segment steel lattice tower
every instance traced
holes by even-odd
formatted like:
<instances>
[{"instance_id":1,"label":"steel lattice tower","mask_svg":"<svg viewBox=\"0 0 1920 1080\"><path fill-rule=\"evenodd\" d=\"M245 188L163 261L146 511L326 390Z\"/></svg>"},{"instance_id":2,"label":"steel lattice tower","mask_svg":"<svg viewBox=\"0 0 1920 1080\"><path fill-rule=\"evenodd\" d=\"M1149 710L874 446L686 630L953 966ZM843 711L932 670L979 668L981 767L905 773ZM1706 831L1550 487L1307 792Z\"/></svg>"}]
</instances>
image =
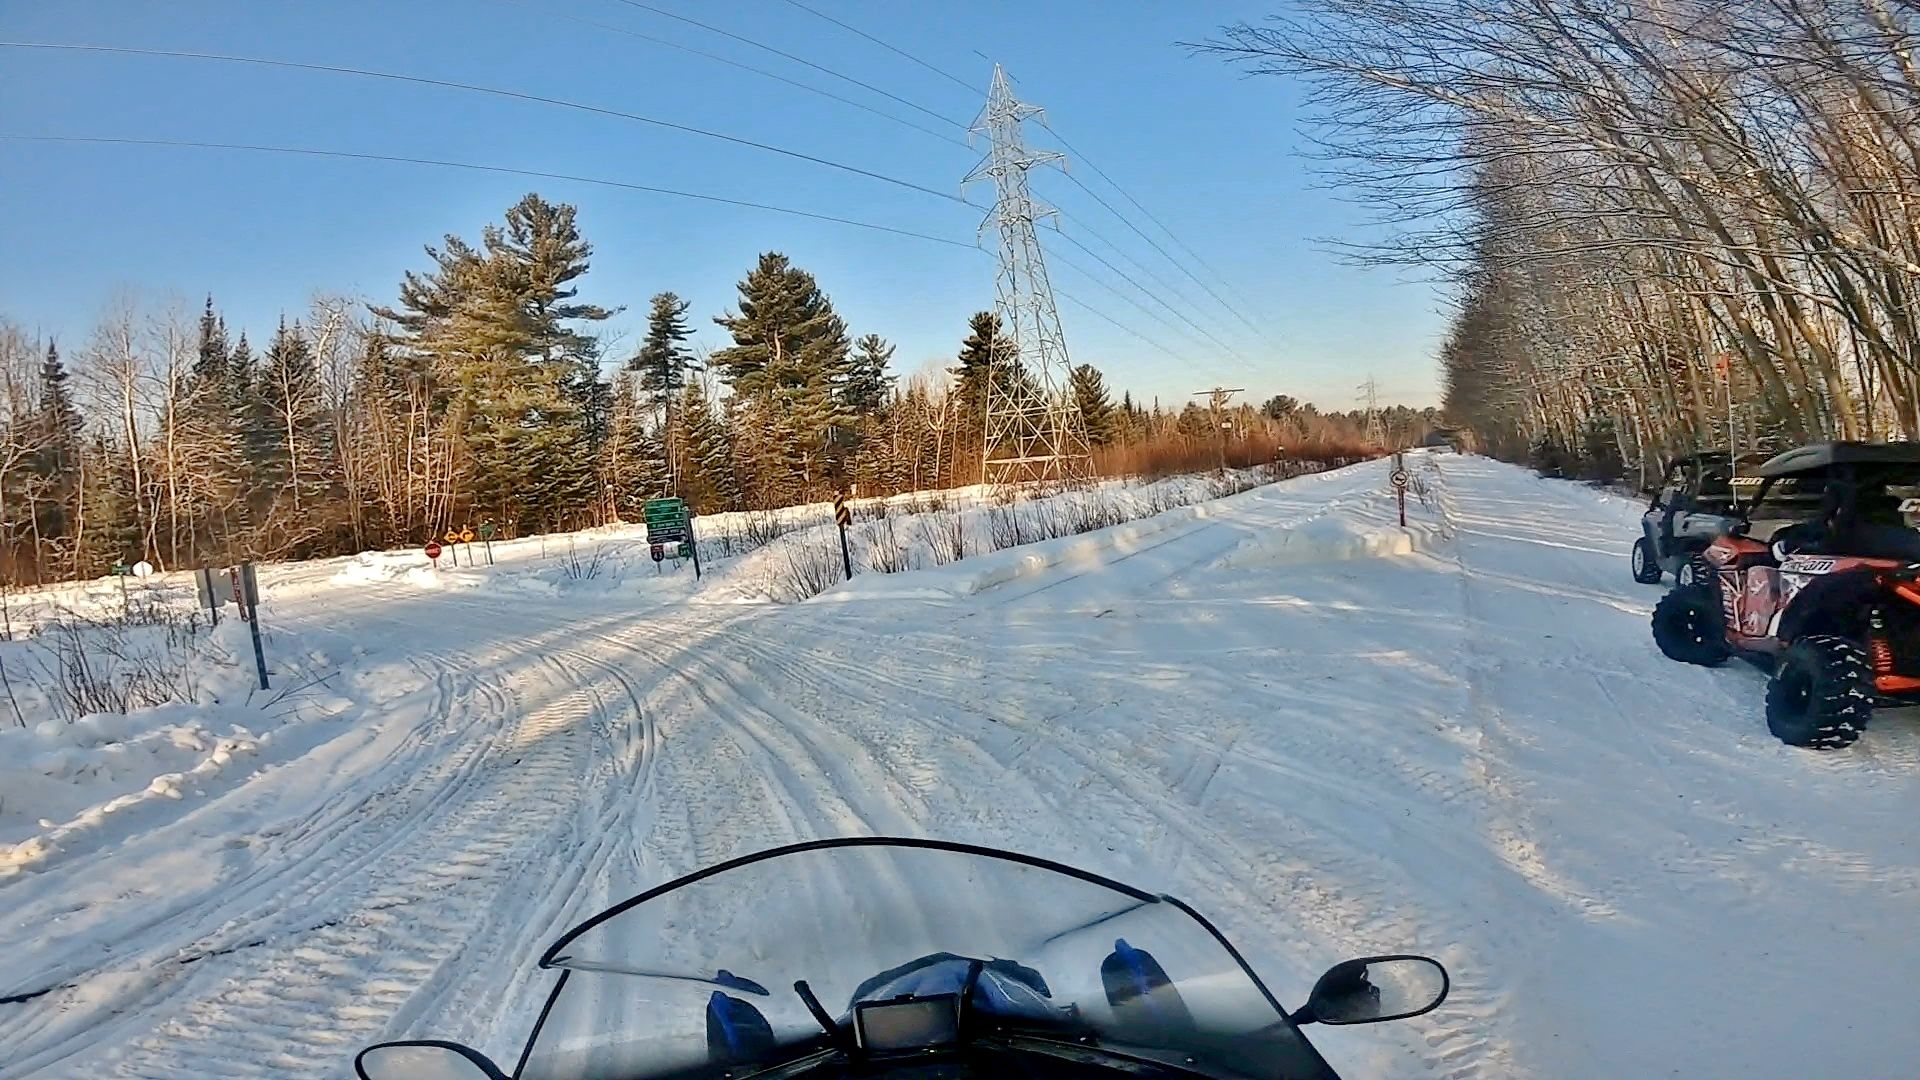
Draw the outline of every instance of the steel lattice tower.
<instances>
[{"instance_id":1,"label":"steel lattice tower","mask_svg":"<svg viewBox=\"0 0 1920 1080\"><path fill-rule=\"evenodd\" d=\"M986 396L982 483L1077 482L1090 476L1090 456L1084 421L1071 388L1071 364L1036 232L1036 222L1055 213L1032 196L1027 182L1030 168L1062 162L1063 155L1026 146L1020 124L1042 113L1038 107L1015 100L1004 71L996 64L988 102L969 132L986 136L989 155L967 175L963 183L992 179L998 198L981 230L994 225L999 238L996 306L1010 348L993 354Z\"/></svg>"}]
</instances>

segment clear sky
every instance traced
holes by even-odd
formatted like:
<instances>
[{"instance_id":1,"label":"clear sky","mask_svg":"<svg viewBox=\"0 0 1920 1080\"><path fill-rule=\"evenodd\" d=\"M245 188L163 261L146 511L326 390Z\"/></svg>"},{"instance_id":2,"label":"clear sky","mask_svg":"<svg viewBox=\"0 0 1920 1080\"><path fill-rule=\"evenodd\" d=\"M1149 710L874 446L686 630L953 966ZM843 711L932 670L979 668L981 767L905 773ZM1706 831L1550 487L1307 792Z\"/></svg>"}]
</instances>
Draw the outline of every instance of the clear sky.
<instances>
[{"instance_id":1,"label":"clear sky","mask_svg":"<svg viewBox=\"0 0 1920 1080\"><path fill-rule=\"evenodd\" d=\"M1215 382L1349 408L1368 373L1378 377L1383 403L1436 403L1435 351L1445 322L1433 289L1386 272L1342 266L1315 238L1353 234L1366 214L1318 185L1302 152L1298 86L1241 74L1176 46L1232 21L1261 19L1285 0L807 0L807 4L982 87L978 94L781 0L646 0L864 81L954 122L974 118L996 59L1060 133L1203 257L1225 288L1079 162L1068 166L1252 319L1257 335L1069 181L1042 176L1035 187L1067 212L1063 227L1234 349L1226 353L1070 245L1049 244L1172 323L1158 321L1061 262L1051 266L1056 286L1176 353L1171 357L1067 301L1060 308L1073 359L1098 364L1114 386L1171 403ZM856 335L874 331L899 344L895 365L905 373L955 352L969 314L993 302L993 259L979 252L757 211L573 183L403 165L194 149L0 142L0 315L76 346L117 291L194 306L210 291L229 319L259 338L321 290L389 302L403 270L424 266L423 246L450 232L473 238L527 190L576 205L595 254L582 298L628 309L611 324L631 348L652 293L670 289L691 300L702 344L725 344L711 317L735 303L735 285L762 250L779 250L816 275ZM0 0L0 39L216 52L374 69L497 87L638 113L800 151L953 193L977 156L965 147L768 78L554 13L673 41L780 74L961 138L947 122L791 61L616 0L62 0ZM0 49L0 132L270 144L460 161L603 178L793 207L972 242L981 216L974 209L824 167L631 121L439 88L333 74L174 59ZM1159 282L1112 254L1108 240L1153 269Z\"/></svg>"}]
</instances>

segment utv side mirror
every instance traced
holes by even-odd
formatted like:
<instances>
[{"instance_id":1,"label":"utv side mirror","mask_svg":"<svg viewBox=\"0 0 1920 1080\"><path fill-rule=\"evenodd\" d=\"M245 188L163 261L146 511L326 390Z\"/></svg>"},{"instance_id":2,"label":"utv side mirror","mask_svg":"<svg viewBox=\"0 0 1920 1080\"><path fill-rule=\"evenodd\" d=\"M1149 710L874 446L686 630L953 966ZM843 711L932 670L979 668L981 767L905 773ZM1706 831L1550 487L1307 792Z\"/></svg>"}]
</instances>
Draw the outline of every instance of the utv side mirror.
<instances>
[{"instance_id":1,"label":"utv side mirror","mask_svg":"<svg viewBox=\"0 0 1920 1080\"><path fill-rule=\"evenodd\" d=\"M1392 955L1349 960L1332 967L1317 981L1305 1006L1289 1018L1296 1024L1317 1022L1330 1025L1364 1024L1404 1019L1428 1013L1445 1001L1451 983L1445 968L1437 961L1424 956Z\"/></svg>"},{"instance_id":2,"label":"utv side mirror","mask_svg":"<svg viewBox=\"0 0 1920 1080\"><path fill-rule=\"evenodd\" d=\"M360 1080L505 1080L505 1074L489 1059L478 1051L460 1044L441 1040L417 1040L382 1043L365 1048L355 1059L355 1070Z\"/></svg>"}]
</instances>

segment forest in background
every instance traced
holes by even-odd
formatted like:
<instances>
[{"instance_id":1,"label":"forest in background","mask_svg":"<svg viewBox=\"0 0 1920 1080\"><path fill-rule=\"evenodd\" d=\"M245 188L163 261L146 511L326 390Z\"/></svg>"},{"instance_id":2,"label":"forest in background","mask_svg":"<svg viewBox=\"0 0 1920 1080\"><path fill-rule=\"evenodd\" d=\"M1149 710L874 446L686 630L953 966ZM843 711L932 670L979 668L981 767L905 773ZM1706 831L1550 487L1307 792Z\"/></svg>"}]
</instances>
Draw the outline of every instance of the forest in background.
<instances>
[{"instance_id":1,"label":"forest in background","mask_svg":"<svg viewBox=\"0 0 1920 1080\"><path fill-rule=\"evenodd\" d=\"M1920 79L1913 0L1693 0L1628 5L1572 0L1304 0L1292 16L1237 26L1201 46L1256 71L1307 80L1331 179L1379 209L1387 238L1355 249L1365 261L1424 267L1452 286L1457 308L1443 353L1446 416L1491 452L1556 474L1608 479L1626 470L1657 470L1664 456L1702 447L1772 450L1819 439L1915 440L1920 425Z\"/></svg>"},{"instance_id":2,"label":"forest in background","mask_svg":"<svg viewBox=\"0 0 1920 1080\"><path fill-rule=\"evenodd\" d=\"M456 526L494 521L506 536L636 520L646 498L679 494L701 513L786 506L849 491L871 496L978 483L988 377L1022 378L995 314L983 310L957 331L952 364L901 377L883 336L849 329L816 279L779 252L760 255L716 321L733 343L707 353L690 348L693 303L667 291L650 298L644 336L626 351L598 331L618 310L581 298L593 251L572 208L529 194L472 242L448 235L385 303L324 296L258 338L228 324L211 296L199 312L114 306L83 343L42 340L0 316L0 581L21 584L97 576L115 564L147 559L163 570L248 559L300 558L416 544ZM1434 410L1384 409L1377 415L1325 412L1284 394L1214 414L1190 400L1175 409L1112 392L1097 366L1077 365L1071 383L1102 476L1157 475L1265 463L1281 454L1328 459L1419 441L1437 422Z\"/></svg>"}]
</instances>

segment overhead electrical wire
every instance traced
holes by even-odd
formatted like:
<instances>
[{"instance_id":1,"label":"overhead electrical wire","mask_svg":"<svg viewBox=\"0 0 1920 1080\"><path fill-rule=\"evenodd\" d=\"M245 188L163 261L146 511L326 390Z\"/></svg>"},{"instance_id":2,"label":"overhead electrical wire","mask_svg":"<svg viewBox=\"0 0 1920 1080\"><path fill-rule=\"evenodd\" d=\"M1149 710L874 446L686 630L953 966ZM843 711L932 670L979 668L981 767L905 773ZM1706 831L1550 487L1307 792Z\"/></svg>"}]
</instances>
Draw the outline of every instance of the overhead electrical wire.
<instances>
[{"instance_id":1,"label":"overhead electrical wire","mask_svg":"<svg viewBox=\"0 0 1920 1080\"><path fill-rule=\"evenodd\" d=\"M637 0L618 0L618 2L705 30L771 53L857 86L901 104L963 130L967 127L933 110L848 75L747 37Z\"/></svg>"},{"instance_id":2,"label":"overhead electrical wire","mask_svg":"<svg viewBox=\"0 0 1920 1080\"><path fill-rule=\"evenodd\" d=\"M465 91L610 116L757 149L892 184L980 210L988 209L954 194L799 151L630 112L526 92L380 70L228 54L69 43L0 41L0 48L10 48L200 60L348 75ZM442 159L315 148L211 141L120 137L41 135L0 132L0 141L162 147L234 151L401 164L557 180L727 205L854 227L976 251L980 246L911 230L782 206L597 177ZM728 59L636 32L563 15L577 22L655 42L720 61L855 106L931 134L939 134L871 107ZM759 47L845 80L935 116L952 126L963 126L887 92L760 43L633 0L620 1ZM1154 293L1070 236L1065 238L1222 348L1227 347ZM1185 363L1192 361L1074 296L1055 290L1060 296L1134 337ZM1172 329L1181 329L1091 272L1056 255L1062 262Z\"/></svg>"},{"instance_id":3,"label":"overhead electrical wire","mask_svg":"<svg viewBox=\"0 0 1920 1080\"><path fill-rule=\"evenodd\" d=\"M535 11L544 17L557 18L604 31L627 36L686 53L752 73L872 114L960 147L970 149L965 141L860 101L718 54L624 27L534 5L528 0L499 0L499 2Z\"/></svg>"},{"instance_id":4,"label":"overhead electrical wire","mask_svg":"<svg viewBox=\"0 0 1920 1080\"><path fill-rule=\"evenodd\" d=\"M1142 285L1130 275L1071 235L1062 232L1057 234L1059 238L1095 260L1161 306L1213 345L1227 353L1244 360L1234 349L1193 321L1156 293Z\"/></svg>"},{"instance_id":5,"label":"overhead electrical wire","mask_svg":"<svg viewBox=\"0 0 1920 1080\"><path fill-rule=\"evenodd\" d=\"M959 196L889 175L805 153L744 138L615 109L536 94L441 79L353 67L224 54L82 44L0 41L0 48L33 49L200 60L350 75L478 93L510 99L554 106L633 121L773 153L894 185L955 203L966 204Z\"/></svg>"},{"instance_id":6,"label":"overhead electrical wire","mask_svg":"<svg viewBox=\"0 0 1920 1080\"><path fill-rule=\"evenodd\" d=\"M1231 290L1231 284L1196 252L1086 155L1071 144L1042 118L1036 122L1060 143L1061 147L1100 177L1201 266L1216 278L1222 286ZM1244 314L1224 299L1205 282L1134 225L1076 178L1069 174L1070 179L1098 201L1204 289L1218 302L1230 311L1256 333L1261 332Z\"/></svg>"},{"instance_id":7,"label":"overhead electrical wire","mask_svg":"<svg viewBox=\"0 0 1920 1080\"><path fill-rule=\"evenodd\" d=\"M419 166L562 181L737 207L852 227L929 242L981 254L987 253L976 244L892 226L764 203L591 176L451 160L316 148L212 141L96 136L50 135L0 132L0 141L54 144L169 148L229 151ZM1067 292L1056 287L1055 294L1173 358L1191 364L1191 360ZM1124 300L1140 305L1090 274L1089 279L1110 289ZM1086 270L1062 259L1063 263L1086 275ZM1149 309L1140 308L1149 315L1156 314Z\"/></svg>"},{"instance_id":8,"label":"overhead electrical wire","mask_svg":"<svg viewBox=\"0 0 1920 1080\"><path fill-rule=\"evenodd\" d=\"M1067 177L1194 282L1256 335L1263 333L1240 309L1226 299L1106 200L1071 173ZM1072 155L1108 184L1192 258L1231 291L1231 286L1222 275L1094 162L1048 125L1043 118L1037 121ZM821 19L960 85L977 97L984 97L980 90L919 56L798 0L783 0L788 4ZM1162 280L1162 285L1179 296L1179 292ZM1144 272L1151 273L1137 261L1129 259ZM1122 250L1108 241L1117 252ZM1182 301L1191 303L1184 295Z\"/></svg>"},{"instance_id":9,"label":"overhead electrical wire","mask_svg":"<svg viewBox=\"0 0 1920 1080\"><path fill-rule=\"evenodd\" d=\"M228 150L428 166L564 181L682 198L769 212L856 227L918 239L978 252L978 245L901 228L764 203L596 177L521 168L439 159L302 147L208 141L87 136L42 135L0 132L0 140L25 142L160 147Z\"/></svg>"},{"instance_id":10,"label":"overhead electrical wire","mask_svg":"<svg viewBox=\"0 0 1920 1080\"><path fill-rule=\"evenodd\" d=\"M873 43L949 80L976 96L981 96L977 87L917 56L797 0L785 0L789 5L813 15Z\"/></svg>"}]
</instances>

